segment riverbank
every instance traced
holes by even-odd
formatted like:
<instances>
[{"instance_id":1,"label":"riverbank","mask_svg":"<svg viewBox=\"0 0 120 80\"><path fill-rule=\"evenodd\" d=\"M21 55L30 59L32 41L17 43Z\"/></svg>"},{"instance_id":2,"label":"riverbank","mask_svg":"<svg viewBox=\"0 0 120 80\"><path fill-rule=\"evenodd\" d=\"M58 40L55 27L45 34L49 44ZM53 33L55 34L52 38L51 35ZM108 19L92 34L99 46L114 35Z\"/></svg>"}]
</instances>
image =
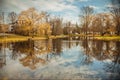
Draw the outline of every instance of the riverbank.
<instances>
[{"instance_id":1,"label":"riverbank","mask_svg":"<svg viewBox=\"0 0 120 80\"><path fill-rule=\"evenodd\" d=\"M46 36L36 36L32 37L28 36L24 36L13 34L6 34L4 35L0 35L0 43L9 42L17 42L21 41L34 40L38 40L47 39L51 39L64 38L68 37L68 35L60 35L54 36L52 35L48 37Z\"/></svg>"},{"instance_id":2,"label":"riverbank","mask_svg":"<svg viewBox=\"0 0 120 80\"><path fill-rule=\"evenodd\" d=\"M53 35L46 37L48 36L36 36L32 37L28 36L24 36L13 34L6 34L4 35L0 35L0 43L9 42L13 42L26 41L30 39L32 40L36 40L47 39L55 39L60 38L73 37L77 36L84 37L94 37L91 35L86 35L88 36L79 34L75 35L61 35L53 36ZM95 34L94 39L99 40L119 40L120 42L120 36L100 36L96 35Z\"/></svg>"},{"instance_id":3,"label":"riverbank","mask_svg":"<svg viewBox=\"0 0 120 80\"><path fill-rule=\"evenodd\" d=\"M94 39L101 40L108 40L106 41L111 40L119 40L120 42L120 36L98 36L94 37Z\"/></svg>"}]
</instances>

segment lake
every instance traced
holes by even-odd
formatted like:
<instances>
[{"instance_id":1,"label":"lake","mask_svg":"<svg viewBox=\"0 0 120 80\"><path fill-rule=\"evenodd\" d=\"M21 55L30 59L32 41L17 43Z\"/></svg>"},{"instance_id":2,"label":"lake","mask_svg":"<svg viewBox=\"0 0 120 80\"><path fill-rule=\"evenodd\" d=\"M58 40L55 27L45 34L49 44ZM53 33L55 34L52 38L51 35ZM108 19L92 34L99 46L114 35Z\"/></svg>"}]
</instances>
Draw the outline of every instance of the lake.
<instances>
[{"instance_id":1,"label":"lake","mask_svg":"<svg viewBox=\"0 0 120 80\"><path fill-rule=\"evenodd\" d=\"M66 79L70 79L75 80L73 79L90 80L113 80L120 79L120 41L110 41L96 40L84 38L80 38L76 39L72 38L67 38L69 39L58 39L40 40L34 41L30 40L22 42L2 43L0 43L0 79L37 79L41 80L45 79L50 80L48 79L57 80Z\"/></svg>"}]
</instances>

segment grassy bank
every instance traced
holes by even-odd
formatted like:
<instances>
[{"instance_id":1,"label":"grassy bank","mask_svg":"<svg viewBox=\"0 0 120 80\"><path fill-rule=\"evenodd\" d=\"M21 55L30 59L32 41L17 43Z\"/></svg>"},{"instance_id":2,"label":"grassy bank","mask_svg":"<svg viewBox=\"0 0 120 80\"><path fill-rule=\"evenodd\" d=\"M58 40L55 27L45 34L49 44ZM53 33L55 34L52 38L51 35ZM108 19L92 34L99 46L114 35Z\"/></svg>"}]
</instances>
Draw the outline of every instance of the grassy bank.
<instances>
[{"instance_id":1,"label":"grassy bank","mask_svg":"<svg viewBox=\"0 0 120 80\"><path fill-rule=\"evenodd\" d=\"M119 40L120 42L120 36L96 36L98 37L94 37L94 39L101 40Z\"/></svg>"},{"instance_id":2,"label":"grassy bank","mask_svg":"<svg viewBox=\"0 0 120 80\"><path fill-rule=\"evenodd\" d=\"M24 41L28 39L29 37L22 36L13 34L8 34L4 36L2 36L4 35L0 36L0 43L7 42L13 42Z\"/></svg>"},{"instance_id":3,"label":"grassy bank","mask_svg":"<svg viewBox=\"0 0 120 80\"><path fill-rule=\"evenodd\" d=\"M32 40L36 40L47 39L55 39L59 38L72 37L76 36L85 37L94 37L91 35L86 35L88 36L79 34L73 35L74 34L70 35L62 35L52 36L54 35L48 36L36 36L32 37L28 36L24 36L13 34L7 34L5 35L0 35L0 43L7 42L13 42L26 41L30 39ZM99 40L120 40L120 36L100 36L96 35L95 34L94 39Z\"/></svg>"},{"instance_id":4,"label":"grassy bank","mask_svg":"<svg viewBox=\"0 0 120 80\"><path fill-rule=\"evenodd\" d=\"M36 40L47 39L51 39L64 38L69 36L66 35L61 35L57 36L59 35L55 36L51 36L53 35L46 37L48 36L36 36L32 37L28 36L24 36L12 34L8 34L4 36L2 36L4 35L0 36L0 43L9 42L13 42L26 41L30 39L32 40Z\"/></svg>"}]
</instances>

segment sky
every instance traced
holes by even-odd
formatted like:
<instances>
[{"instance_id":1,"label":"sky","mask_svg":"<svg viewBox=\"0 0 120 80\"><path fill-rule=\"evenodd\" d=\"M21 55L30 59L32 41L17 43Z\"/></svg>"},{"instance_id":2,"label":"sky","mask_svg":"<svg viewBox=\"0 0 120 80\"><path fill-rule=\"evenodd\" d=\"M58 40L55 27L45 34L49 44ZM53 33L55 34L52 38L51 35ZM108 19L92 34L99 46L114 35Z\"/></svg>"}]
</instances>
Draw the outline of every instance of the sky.
<instances>
[{"instance_id":1,"label":"sky","mask_svg":"<svg viewBox=\"0 0 120 80\"><path fill-rule=\"evenodd\" d=\"M94 8L96 14L97 13L106 12L106 10L107 12L106 7L111 6L110 0L0 0L0 12L5 12L6 14L13 11L17 13L19 13L24 10L28 10L26 9L33 7L38 11L40 12L41 11L46 11L50 14L54 16L58 16L63 18L64 20L64 21L68 22L66 21L71 21L73 23L79 23L80 20L79 19L80 9L84 6L88 6Z\"/></svg>"}]
</instances>

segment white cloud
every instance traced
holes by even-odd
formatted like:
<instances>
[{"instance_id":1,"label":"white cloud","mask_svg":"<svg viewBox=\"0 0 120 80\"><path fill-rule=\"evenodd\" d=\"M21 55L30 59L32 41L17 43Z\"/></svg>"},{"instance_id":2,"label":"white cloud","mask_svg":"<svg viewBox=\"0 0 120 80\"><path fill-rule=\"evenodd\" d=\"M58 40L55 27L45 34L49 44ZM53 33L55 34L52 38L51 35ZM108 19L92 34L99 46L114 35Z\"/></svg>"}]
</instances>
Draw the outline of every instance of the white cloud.
<instances>
[{"instance_id":1,"label":"white cloud","mask_svg":"<svg viewBox=\"0 0 120 80\"><path fill-rule=\"evenodd\" d=\"M76 22L79 23L79 20L78 15L74 15L74 13L70 13L66 12L63 16L64 22L72 21L70 22L75 24Z\"/></svg>"},{"instance_id":2,"label":"white cloud","mask_svg":"<svg viewBox=\"0 0 120 80\"><path fill-rule=\"evenodd\" d=\"M72 3L76 1L82 2L86 2L90 0L64 0L71 3Z\"/></svg>"},{"instance_id":3,"label":"white cloud","mask_svg":"<svg viewBox=\"0 0 120 80\"><path fill-rule=\"evenodd\" d=\"M59 1L61 0L48 0L50 1L46 0L39 0L41 1L34 3L39 6L36 7L40 8L39 7L43 10L56 11L70 10L74 11L78 8L77 7L70 4L66 4L63 0Z\"/></svg>"},{"instance_id":4,"label":"white cloud","mask_svg":"<svg viewBox=\"0 0 120 80\"><path fill-rule=\"evenodd\" d=\"M66 20L76 22L76 20L74 20L76 16L73 16L73 14L76 14L77 16L78 11L78 7L69 3L69 4L64 1L66 0L14 0L8 1L10 0L5 0L3 11L7 11L9 12L14 11L18 13L20 13L22 11L27 9L31 7L35 7L38 11L46 11L54 14L54 13L58 12L56 13L61 14L62 12L62 16L60 15L62 17ZM71 2L76 1L74 0L67 0ZM64 12L68 12L67 13L63 14ZM72 12L71 15L69 12Z\"/></svg>"},{"instance_id":5,"label":"white cloud","mask_svg":"<svg viewBox=\"0 0 120 80\"><path fill-rule=\"evenodd\" d=\"M112 4L108 4L108 5L105 6L107 7L113 7L113 5Z\"/></svg>"},{"instance_id":6,"label":"white cloud","mask_svg":"<svg viewBox=\"0 0 120 80\"><path fill-rule=\"evenodd\" d=\"M90 1L88 0L79 0L77 1L84 2Z\"/></svg>"},{"instance_id":7,"label":"white cloud","mask_svg":"<svg viewBox=\"0 0 120 80\"><path fill-rule=\"evenodd\" d=\"M94 9L99 9L99 7L91 5L88 6Z\"/></svg>"},{"instance_id":8,"label":"white cloud","mask_svg":"<svg viewBox=\"0 0 120 80\"><path fill-rule=\"evenodd\" d=\"M24 0L26 1L22 0L14 0L8 1L10 0L5 0L4 5L5 6L2 6L4 10L8 10L8 11L12 10L16 10L20 11L21 9L21 11L31 7L34 7L38 9L38 10L49 11L57 11L70 10L74 11L78 8L77 7L71 4L66 4L64 0ZM69 0L72 1L74 0Z\"/></svg>"},{"instance_id":9,"label":"white cloud","mask_svg":"<svg viewBox=\"0 0 120 80\"><path fill-rule=\"evenodd\" d=\"M110 8L114 7L118 7L118 5L108 4L104 7L106 7Z\"/></svg>"},{"instance_id":10,"label":"white cloud","mask_svg":"<svg viewBox=\"0 0 120 80\"><path fill-rule=\"evenodd\" d=\"M71 3L75 1L76 0L67 0L65 1L71 2Z\"/></svg>"}]
</instances>

